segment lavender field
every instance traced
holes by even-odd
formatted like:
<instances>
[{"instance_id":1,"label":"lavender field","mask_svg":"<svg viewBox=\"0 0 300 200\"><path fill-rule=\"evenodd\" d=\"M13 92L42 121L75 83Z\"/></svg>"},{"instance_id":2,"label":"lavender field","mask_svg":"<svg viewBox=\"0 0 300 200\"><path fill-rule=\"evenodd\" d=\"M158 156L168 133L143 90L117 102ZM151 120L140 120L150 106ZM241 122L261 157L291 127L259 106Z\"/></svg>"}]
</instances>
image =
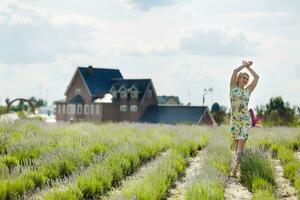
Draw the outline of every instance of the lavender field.
<instances>
[{"instance_id":1,"label":"lavender field","mask_svg":"<svg viewBox=\"0 0 300 200\"><path fill-rule=\"evenodd\" d=\"M109 123L103 124L85 123L63 124L46 124L42 122L29 120L10 123L0 122L0 199L126 199L270 199L300 199L300 160L299 156L300 140L300 128L257 128L252 130L245 155L242 160L237 178L229 177L234 154L231 148L231 140L228 126L214 127L180 125L174 126L131 123Z\"/></svg>"}]
</instances>

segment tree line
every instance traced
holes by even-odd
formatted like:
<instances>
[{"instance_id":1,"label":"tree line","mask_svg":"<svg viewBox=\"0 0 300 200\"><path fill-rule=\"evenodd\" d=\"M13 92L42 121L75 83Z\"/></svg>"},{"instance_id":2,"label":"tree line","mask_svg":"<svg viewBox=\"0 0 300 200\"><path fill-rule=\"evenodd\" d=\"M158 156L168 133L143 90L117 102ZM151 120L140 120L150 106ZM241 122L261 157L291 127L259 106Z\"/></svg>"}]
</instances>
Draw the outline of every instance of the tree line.
<instances>
[{"instance_id":1,"label":"tree line","mask_svg":"<svg viewBox=\"0 0 300 200\"><path fill-rule=\"evenodd\" d=\"M289 126L291 127L300 126L300 107L298 106L294 106L292 107L289 103L284 101L279 95L278 97L272 97L266 105L264 105L256 106L255 111L257 116L259 116L263 117L262 124L264 126ZM211 111L214 118L218 125L225 124L229 124L230 122L230 109L226 108L225 106L221 106L217 103L214 103L211 108Z\"/></svg>"}]
</instances>

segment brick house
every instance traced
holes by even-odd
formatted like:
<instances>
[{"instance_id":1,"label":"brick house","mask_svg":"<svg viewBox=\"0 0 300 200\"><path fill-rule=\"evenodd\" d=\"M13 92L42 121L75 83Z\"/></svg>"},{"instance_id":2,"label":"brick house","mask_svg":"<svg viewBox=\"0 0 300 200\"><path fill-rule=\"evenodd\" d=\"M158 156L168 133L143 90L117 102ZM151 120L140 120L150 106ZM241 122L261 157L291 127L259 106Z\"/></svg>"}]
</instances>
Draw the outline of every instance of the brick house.
<instances>
[{"instance_id":1,"label":"brick house","mask_svg":"<svg viewBox=\"0 0 300 200\"><path fill-rule=\"evenodd\" d=\"M158 106L158 98L154 86L151 79L124 79L122 75L118 69L114 69L94 68L91 66L87 67L78 67L73 76L65 92L66 100L56 101L56 121L82 120L105 121L112 121L116 122L123 121L137 122L166 123L172 124L179 123L191 123L215 125L215 121L210 114L207 107L175 106ZM112 97L111 102L101 102L101 99L109 93ZM179 116L172 122L172 116L166 121L169 112L173 114L177 112ZM165 110L164 107L170 107Z\"/></svg>"}]
</instances>

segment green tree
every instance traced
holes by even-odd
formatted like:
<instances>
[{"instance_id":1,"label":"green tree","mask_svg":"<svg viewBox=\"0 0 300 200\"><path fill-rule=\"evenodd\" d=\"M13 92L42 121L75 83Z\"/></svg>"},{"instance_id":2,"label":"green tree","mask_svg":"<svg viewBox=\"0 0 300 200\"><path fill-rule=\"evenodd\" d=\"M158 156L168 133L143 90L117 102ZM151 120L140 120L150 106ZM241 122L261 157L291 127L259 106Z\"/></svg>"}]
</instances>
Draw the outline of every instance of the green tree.
<instances>
[{"instance_id":1,"label":"green tree","mask_svg":"<svg viewBox=\"0 0 300 200\"><path fill-rule=\"evenodd\" d=\"M274 97L270 99L269 104L268 102L264 108L264 106L256 107L256 109L257 115L265 117L264 118L264 122L266 125L277 126L294 126L296 123L296 110L290 107L289 103L284 101L281 97Z\"/></svg>"},{"instance_id":2,"label":"green tree","mask_svg":"<svg viewBox=\"0 0 300 200\"><path fill-rule=\"evenodd\" d=\"M222 106L220 106L217 102L213 104L211 108L211 112L217 124L220 125L226 123L227 123L228 115L227 117L226 110L227 110L226 107Z\"/></svg>"}]
</instances>

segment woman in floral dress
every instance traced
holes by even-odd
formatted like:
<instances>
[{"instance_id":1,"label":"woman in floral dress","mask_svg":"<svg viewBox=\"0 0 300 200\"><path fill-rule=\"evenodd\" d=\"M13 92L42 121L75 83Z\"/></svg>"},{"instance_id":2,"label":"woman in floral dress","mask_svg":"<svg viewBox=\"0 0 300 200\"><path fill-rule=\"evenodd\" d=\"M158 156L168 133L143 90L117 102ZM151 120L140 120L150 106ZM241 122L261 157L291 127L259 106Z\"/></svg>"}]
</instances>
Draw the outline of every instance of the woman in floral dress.
<instances>
[{"instance_id":1,"label":"woman in floral dress","mask_svg":"<svg viewBox=\"0 0 300 200\"><path fill-rule=\"evenodd\" d=\"M234 70L231 78L230 87L231 116L231 130L233 141L235 147L236 161L231 175L236 176L238 164L242 155L244 151L245 144L248 138L251 126L250 115L248 109L248 104L250 96L257 84L259 77L255 71L249 67L254 63L251 61L243 61L241 66L235 69ZM252 75L254 79L250 84L248 84L249 78L249 74L240 72L245 67Z\"/></svg>"}]
</instances>

